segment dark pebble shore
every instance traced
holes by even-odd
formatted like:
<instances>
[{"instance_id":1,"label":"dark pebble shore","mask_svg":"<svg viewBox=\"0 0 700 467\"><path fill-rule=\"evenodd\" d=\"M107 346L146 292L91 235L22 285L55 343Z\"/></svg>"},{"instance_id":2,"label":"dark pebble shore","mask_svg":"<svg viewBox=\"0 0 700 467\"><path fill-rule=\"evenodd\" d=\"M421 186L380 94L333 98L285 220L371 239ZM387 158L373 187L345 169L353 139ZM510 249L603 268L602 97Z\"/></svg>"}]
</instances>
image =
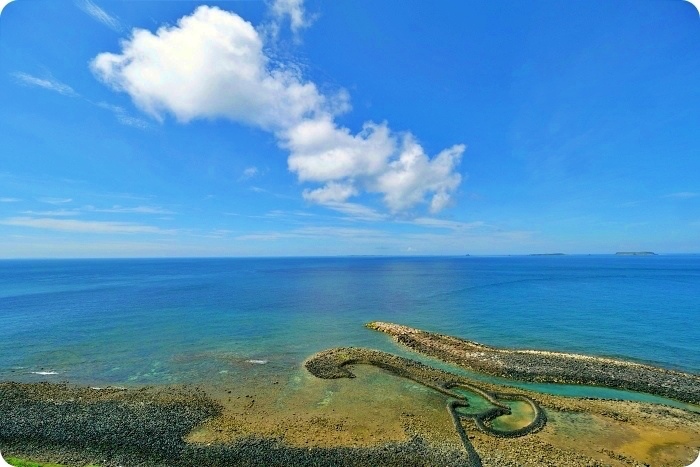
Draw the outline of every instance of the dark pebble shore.
<instances>
[{"instance_id":1,"label":"dark pebble shore","mask_svg":"<svg viewBox=\"0 0 700 467\"><path fill-rule=\"evenodd\" d=\"M332 448L305 448L286 445L278 440L250 437L225 445L203 445L186 443L183 439L191 430L206 420L219 414L222 408L198 389L149 388L124 390L108 389L97 390L61 384L42 383L28 384L6 382L0 384L0 449L4 454L62 463L71 466L80 466L90 463L103 467L118 466L169 466L248 466L253 465L276 466L392 466L469 465L467 455L461 450L435 448L417 436L404 443L391 443L369 448L336 447Z\"/></svg>"},{"instance_id":2,"label":"dark pebble shore","mask_svg":"<svg viewBox=\"0 0 700 467\"><path fill-rule=\"evenodd\" d=\"M445 361L453 363L473 371L514 380L534 382L600 386L646 393L698 405L700 404L700 376L622 360L541 351L500 349L453 337L390 323L373 322L366 324L368 328L384 332L394 337L396 341L420 353Z\"/></svg>"}]
</instances>

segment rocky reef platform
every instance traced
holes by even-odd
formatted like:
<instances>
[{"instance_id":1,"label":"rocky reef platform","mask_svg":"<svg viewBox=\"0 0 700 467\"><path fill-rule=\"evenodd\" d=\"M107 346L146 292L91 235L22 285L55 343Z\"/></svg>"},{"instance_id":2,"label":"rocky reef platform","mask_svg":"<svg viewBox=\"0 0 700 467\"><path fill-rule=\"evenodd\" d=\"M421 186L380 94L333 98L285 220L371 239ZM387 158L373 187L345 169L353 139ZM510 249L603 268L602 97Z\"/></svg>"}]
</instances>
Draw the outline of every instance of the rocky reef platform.
<instances>
[{"instance_id":1,"label":"rocky reef platform","mask_svg":"<svg viewBox=\"0 0 700 467\"><path fill-rule=\"evenodd\" d=\"M166 386L124 389L79 387L68 384L0 382L0 449L4 455L59 463L69 466L250 466L433 466L531 467L564 465L573 467L649 465L674 467L691 463L697 457L700 444L700 413L651 403L563 397L473 380L408 359L377 350L345 347L326 350L309 357L301 366L252 381L232 375L224 386ZM607 359L532 351L505 351L396 325L374 322L373 327L396 336L398 341L442 353L426 353L457 364L458 350L484 353L473 357L477 363L480 357L499 369L498 361L534 366L552 356L560 365L596 362L599 368L613 368L612 375L645 366L629 362L617 367ZM503 357L513 352L514 360Z\"/></svg>"},{"instance_id":2,"label":"rocky reef platform","mask_svg":"<svg viewBox=\"0 0 700 467\"><path fill-rule=\"evenodd\" d=\"M375 447L302 447L285 444L279 439L248 435L230 443L187 443L184 437L202 422L220 415L222 407L198 388L95 389L64 384L42 383L25 384L6 382L0 384L0 448L5 454L55 462L70 466L97 465L101 467L124 466L136 467L245 466L354 466L469 465L468 456L460 450L435 448L417 436L402 442L384 443Z\"/></svg>"},{"instance_id":3,"label":"rocky reef platform","mask_svg":"<svg viewBox=\"0 0 700 467\"><path fill-rule=\"evenodd\" d=\"M501 349L454 337L412 328L407 326L376 321L369 323L365 327L389 334L399 343L417 352L481 373L519 381L598 386L647 393L700 406L700 376L639 363L615 359L547 351Z\"/></svg>"}]
</instances>

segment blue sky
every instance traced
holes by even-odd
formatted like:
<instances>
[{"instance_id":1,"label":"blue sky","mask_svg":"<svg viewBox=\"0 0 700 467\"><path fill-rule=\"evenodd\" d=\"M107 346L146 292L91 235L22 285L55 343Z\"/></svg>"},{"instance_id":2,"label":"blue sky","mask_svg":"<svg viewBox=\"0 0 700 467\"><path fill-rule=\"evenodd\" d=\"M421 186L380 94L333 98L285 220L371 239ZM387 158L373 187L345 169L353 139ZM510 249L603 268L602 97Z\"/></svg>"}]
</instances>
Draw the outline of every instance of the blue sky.
<instances>
[{"instance_id":1,"label":"blue sky","mask_svg":"<svg viewBox=\"0 0 700 467\"><path fill-rule=\"evenodd\" d=\"M195 3L184 1L15 0L3 8L0 25L0 258L57 257L511 254L552 252L587 253L645 250L667 253L700 252L700 14L683 0L585 1L325 1L281 0Z\"/></svg>"}]
</instances>

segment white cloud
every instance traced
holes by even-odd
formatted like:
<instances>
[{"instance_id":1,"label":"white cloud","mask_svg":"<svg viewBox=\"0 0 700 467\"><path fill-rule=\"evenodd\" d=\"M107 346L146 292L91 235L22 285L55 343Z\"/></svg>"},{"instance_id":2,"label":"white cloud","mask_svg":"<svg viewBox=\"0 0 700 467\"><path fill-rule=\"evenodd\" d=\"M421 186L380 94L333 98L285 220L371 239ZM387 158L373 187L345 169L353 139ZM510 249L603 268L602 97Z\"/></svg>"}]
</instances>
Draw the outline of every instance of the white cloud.
<instances>
[{"instance_id":1,"label":"white cloud","mask_svg":"<svg viewBox=\"0 0 700 467\"><path fill-rule=\"evenodd\" d=\"M305 9L303 4L304 0L274 0L271 7L271 11L277 21L280 22L289 16L290 23L290 27L293 33L296 34L302 29L308 27L312 22L306 15Z\"/></svg>"},{"instance_id":2,"label":"white cloud","mask_svg":"<svg viewBox=\"0 0 700 467\"><path fill-rule=\"evenodd\" d=\"M459 185L461 181L461 175L455 172L465 148L463 145L456 145L443 151L431 160L425 153L423 148L409 135L404 138L403 147L397 159L390 162L385 172L376 179L375 191L383 193L385 202L393 211L402 211L420 202L428 195L430 199L430 212L437 213L446 207L451 198L451 194Z\"/></svg>"},{"instance_id":3,"label":"white cloud","mask_svg":"<svg viewBox=\"0 0 700 467\"><path fill-rule=\"evenodd\" d=\"M90 64L95 74L114 89L127 92L138 107L159 119L165 111L172 113L180 121L187 122L195 118L214 118L221 117L271 130L287 127L305 117L321 111L325 106L326 98L320 94L313 83L303 82L293 69L273 68L263 50L263 42L254 27L237 15L213 7L201 6L190 16L182 17L174 27L162 27L154 34L147 30L135 29L130 39L122 41L122 54L101 53Z\"/></svg>"},{"instance_id":4,"label":"white cloud","mask_svg":"<svg viewBox=\"0 0 700 467\"><path fill-rule=\"evenodd\" d=\"M304 121L287 132L285 144L291 151L288 163L291 171L297 173L301 181L327 182L323 188L304 192L305 198L323 204L327 201L344 201L359 193L355 186L360 185L367 191L382 194L385 204L394 212L402 211L422 202L428 197L431 212L436 213L446 207L451 198L451 194L461 183L461 175L455 171L465 149L464 145L456 145L443 151L431 160L409 132L399 136L393 135L386 124L366 123L362 131L353 136L348 129L338 127L328 118ZM329 198L333 194L345 197Z\"/></svg>"},{"instance_id":5,"label":"white cloud","mask_svg":"<svg viewBox=\"0 0 700 467\"><path fill-rule=\"evenodd\" d=\"M116 32L120 32L122 29L120 22L117 18L109 14L93 2L90 0L77 0L76 5L83 11L91 16L95 19Z\"/></svg>"},{"instance_id":6,"label":"white cloud","mask_svg":"<svg viewBox=\"0 0 700 467\"><path fill-rule=\"evenodd\" d=\"M131 223L100 221L88 221L69 219L41 218L26 217L15 217L1 220L0 224L21 227L26 227L58 231L81 233L116 234L150 233L167 234L175 232L170 230L165 230L152 226Z\"/></svg>"},{"instance_id":7,"label":"white cloud","mask_svg":"<svg viewBox=\"0 0 700 467\"><path fill-rule=\"evenodd\" d=\"M354 186L348 183L345 184L341 183L331 182L324 186L324 187L313 190L304 190L303 195L304 199L321 204L336 203L342 203L352 196L357 195L357 191Z\"/></svg>"},{"instance_id":8,"label":"white cloud","mask_svg":"<svg viewBox=\"0 0 700 467\"><path fill-rule=\"evenodd\" d=\"M348 128L338 128L329 116L323 118L304 120L284 133L283 145L292 152L288 161L289 169L298 174L300 181L310 181L323 182L353 177L379 175L385 168L395 149L396 143L386 124L366 123L360 133L353 136Z\"/></svg>"},{"instance_id":9,"label":"white cloud","mask_svg":"<svg viewBox=\"0 0 700 467\"><path fill-rule=\"evenodd\" d=\"M1 199L0 197L0 202L5 203L11 203L18 202L21 200L17 198L7 197L2 197Z\"/></svg>"},{"instance_id":10,"label":"white cloud","mask_svg":"<svg viewBox=\"0 0 700 467\"><path fill-rule=\"evenodd\" d=\"M52 78L39 78L23 72L15 72L11 74L17 81L19 83L26 86L38 87L60 93L60 94L71 97L77 97L78 95L71 87Z\"/></svg>"},{"instance_id":11,"label":"white cloud","mask_svg":"<svg viewBox=\"0 0 700 467\"><path fill-rule=\"evenodd\" d=\"M321 184L317 188L303 190L304 199L334 208L331 203L347 203L349 199L368 193L379 194L390 211L397 213L425 203L433 214L447 207L461 180L457 167L465 148L461 145L452 146L431 159L410 132L395 133L384 123L366 122L357 134L337 124L334 117L350 109L347 93L342 90L334 95L322 95L314 83L304 80L295 65L274 63L264 52L264 39L252 25L237 15L214 7L200 6L192 15L181 18L176 26L162 27L154 33L144 30L134 30L131 37L121 43L122 53L101 53L91 63L92 71L103 81L116 90L128 93L139 108L158 119L169 113L182 122L198 119L224 118L270 131L277 137L279 145L289 151L288 166L301 182ZM303 5L301 1L288 0L275 2L271 9L275 15L289 15L293 24L303 25Z\"/></svg>"}]
</instances>

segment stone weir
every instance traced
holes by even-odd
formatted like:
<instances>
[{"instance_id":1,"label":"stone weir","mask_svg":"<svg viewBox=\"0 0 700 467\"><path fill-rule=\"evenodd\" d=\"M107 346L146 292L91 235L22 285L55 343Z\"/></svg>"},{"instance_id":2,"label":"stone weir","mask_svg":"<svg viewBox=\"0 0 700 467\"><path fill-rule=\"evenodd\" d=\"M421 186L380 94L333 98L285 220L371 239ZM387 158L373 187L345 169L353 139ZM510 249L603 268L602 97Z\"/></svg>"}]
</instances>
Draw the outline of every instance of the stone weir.
<instances>
[{"instance_id":1,"label":"stone weir","mask_svg":"<svg viewBox=\"0 0 700 467\"><path fill-rule=\"evenodd\" d=\"M476 372L518 381L599 386L641 392L700 405L700 376L617 359L535 350L510 350L491 347L474 342L436 333L428 332L396 324L380 322L370 322L366 327L389 334L398 342L417 352L452 363Z\"/></svg>"},{"instance_id":2,"label":"stone weir","mask_svg":"<svg viewBox=\"0 0 700 467\"><path fill-rule=\"evenodd\" d=\"M397 376L409 379L448 396L446 407L465 448L468 458L468 466L478 467L482 465L480 457L472 445L462 423L462 419L472 419L477 430L495 437L514 438L538 431L545 426L547 418L539 404L529 397L522 394L495 392L484 390L469 380L444 371L432 368L415 361L376 350L350 347L330 349L316 354L305 362L306 369L315 376L322 379L354 378L354 374L349 370L348 365L363 364L375 366ZM511 408L503 402L508 400L525 402L531 406L533 414L532 420L525 426L512 430L495 429L490 423L498 417L511 414ZM486 399L493 407L479 413L465 414L457 409L470 406L464 395L454 392L455 388L468 390Z\"/></svg>"}]
</instances>

